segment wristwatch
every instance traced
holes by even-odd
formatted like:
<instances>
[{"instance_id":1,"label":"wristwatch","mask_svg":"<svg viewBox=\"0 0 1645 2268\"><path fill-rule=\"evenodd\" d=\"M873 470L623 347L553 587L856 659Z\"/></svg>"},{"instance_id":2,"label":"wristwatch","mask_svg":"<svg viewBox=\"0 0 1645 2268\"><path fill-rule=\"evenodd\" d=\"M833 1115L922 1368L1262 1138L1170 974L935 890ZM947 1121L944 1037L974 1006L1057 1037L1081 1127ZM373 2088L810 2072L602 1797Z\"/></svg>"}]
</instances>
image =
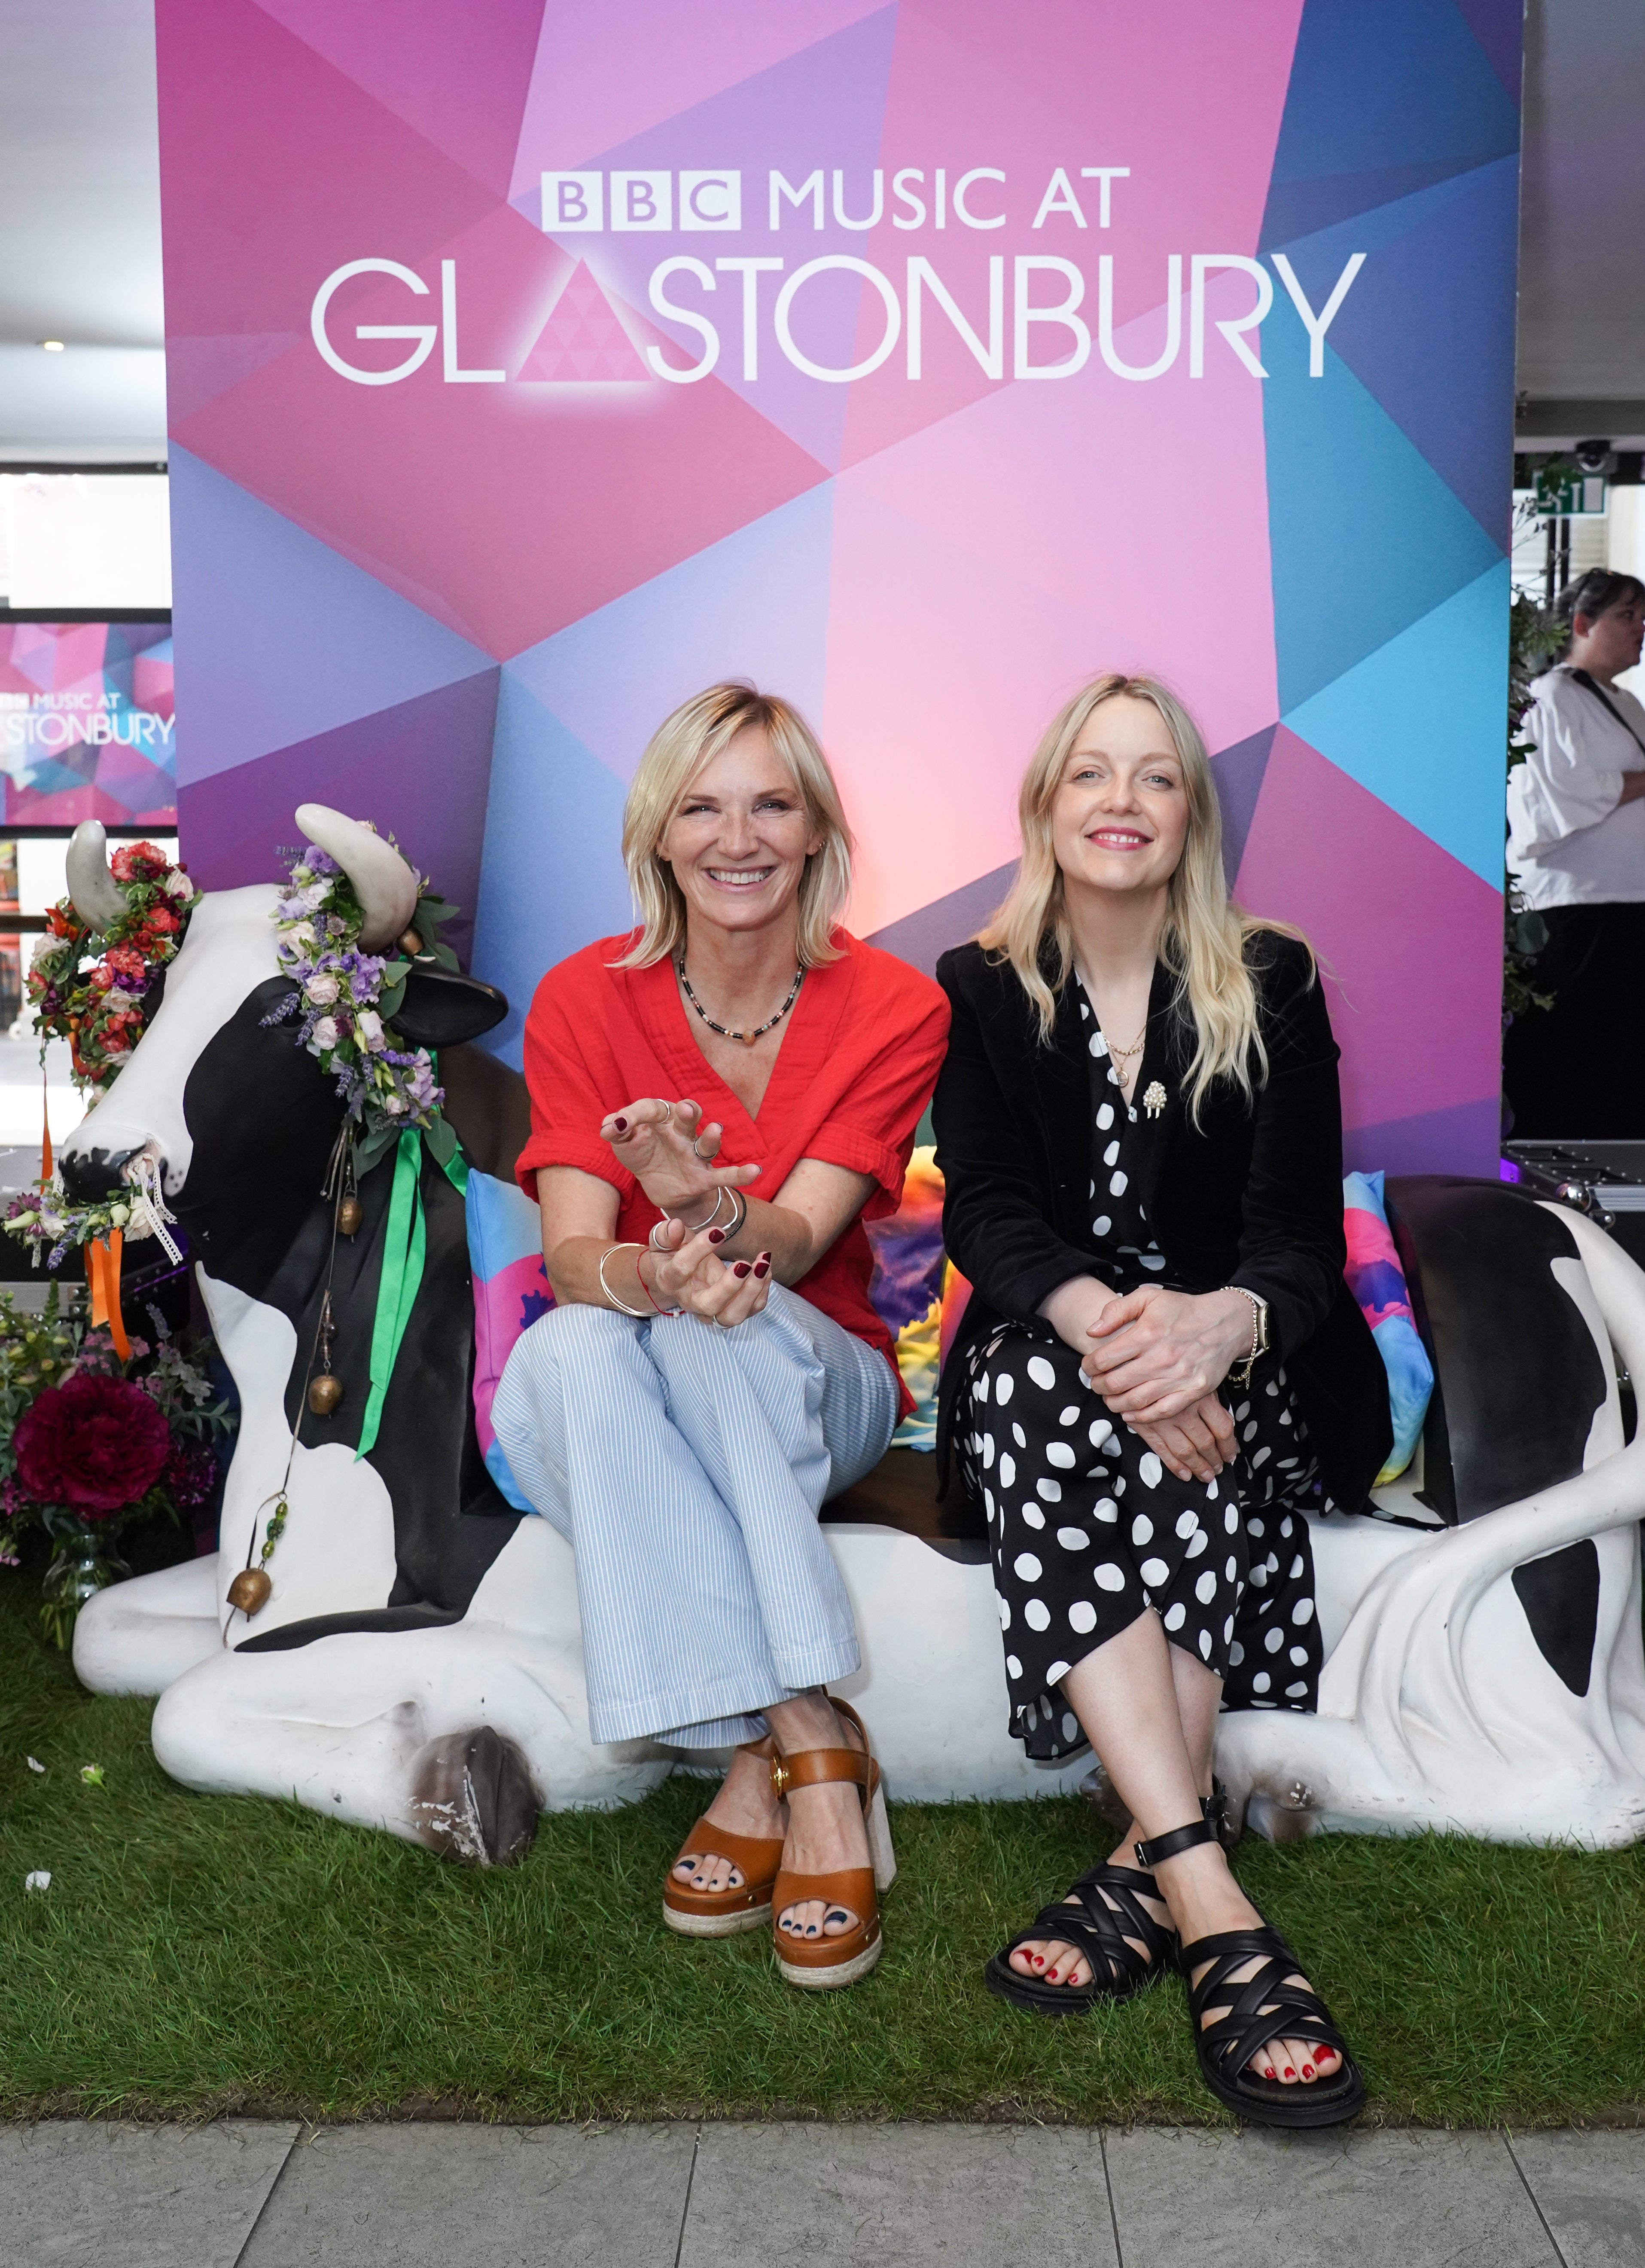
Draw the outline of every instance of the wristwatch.
<instances>
[{"instance_id":1,"label":"wristwatch","mask_svg":"<svg viewBox=\"0 0 1645 2268\"><path fill-rule=\"evenodd\" d=\"M1228 1287L1250 1302L1252 1311L1252 1338L1250 1351L1241 1366L1230 1368L1228 1376L1231 1383L1243 1387L1249 1382L1256 1360L1269 1349L1268 1318L1268 1302L1243 1286L1231 1285Z\"/></svg>"}]
</instances>

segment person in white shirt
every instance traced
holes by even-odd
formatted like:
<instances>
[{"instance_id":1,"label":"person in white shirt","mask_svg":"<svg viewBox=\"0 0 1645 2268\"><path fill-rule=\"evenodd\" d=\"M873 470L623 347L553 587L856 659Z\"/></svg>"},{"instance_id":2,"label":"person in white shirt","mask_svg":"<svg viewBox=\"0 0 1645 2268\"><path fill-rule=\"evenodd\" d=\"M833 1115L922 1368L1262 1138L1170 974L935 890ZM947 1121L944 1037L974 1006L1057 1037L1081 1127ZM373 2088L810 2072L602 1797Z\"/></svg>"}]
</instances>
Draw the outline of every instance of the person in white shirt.
<instances>
[{"instance_id":1,"label":"person in white shirt","mask_svg":"<svg viewBox=\"0 0 1645 2268\"><path fill-rule=\"evenodd\" d=\"M1614 679L1639 663L1645 637L1645 584L1623 573L1594 569L1567 588L1555 607L1571 632L1561 660L1535 681L1520 732L1531 751L1509 772L1507 865L1528 906L1542 913L1550 935L1530 975L1534 990L1553 994L1553 1006L1516 1016L1504 1037L1504 1084L1516 1135L1531 1138L1645 1138L1645 706Z\"/></svg>"}]
</instances>

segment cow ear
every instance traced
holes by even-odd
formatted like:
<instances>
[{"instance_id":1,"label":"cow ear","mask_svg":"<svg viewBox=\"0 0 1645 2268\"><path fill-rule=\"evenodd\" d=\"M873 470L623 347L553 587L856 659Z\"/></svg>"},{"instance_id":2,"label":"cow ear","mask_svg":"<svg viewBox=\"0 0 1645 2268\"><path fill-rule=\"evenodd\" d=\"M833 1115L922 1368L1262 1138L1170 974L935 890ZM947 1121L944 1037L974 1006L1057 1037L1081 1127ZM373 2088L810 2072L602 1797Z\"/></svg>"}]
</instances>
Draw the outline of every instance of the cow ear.
<instances>
[{"instance_id":1,"label":"cow ear","mask_svg":"<svg viewBox=\"0 0 1645 2268\"><path fill-rule=\"evenodd\" d=\"M507 998L500 990L465 974L420 962L406 975L403 1003L393 1020L396 1032L411 1045L437 1049L473 1040L496 1027L510 1012Z\"/></svg>"}]
</instances>

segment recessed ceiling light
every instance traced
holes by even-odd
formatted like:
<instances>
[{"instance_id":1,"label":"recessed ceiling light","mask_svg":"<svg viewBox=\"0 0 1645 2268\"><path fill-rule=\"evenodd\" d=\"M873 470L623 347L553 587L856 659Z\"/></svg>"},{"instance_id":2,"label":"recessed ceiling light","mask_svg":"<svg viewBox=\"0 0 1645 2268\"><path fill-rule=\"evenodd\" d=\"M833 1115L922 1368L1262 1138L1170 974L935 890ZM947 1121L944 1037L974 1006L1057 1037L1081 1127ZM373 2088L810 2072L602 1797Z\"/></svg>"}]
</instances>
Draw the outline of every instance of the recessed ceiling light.
<instances>
[{"instance_id":1,"label":"recessed ceiling light","mask_svg":"<svg viewBox=\"0 0 1645 2268\"><path fill-rule=\"evenodd\" d=\"M61 352L65 350L64 342L61 341L49 339L40 342L44 350L50 352Z\"/></svg>"}]
</instances>

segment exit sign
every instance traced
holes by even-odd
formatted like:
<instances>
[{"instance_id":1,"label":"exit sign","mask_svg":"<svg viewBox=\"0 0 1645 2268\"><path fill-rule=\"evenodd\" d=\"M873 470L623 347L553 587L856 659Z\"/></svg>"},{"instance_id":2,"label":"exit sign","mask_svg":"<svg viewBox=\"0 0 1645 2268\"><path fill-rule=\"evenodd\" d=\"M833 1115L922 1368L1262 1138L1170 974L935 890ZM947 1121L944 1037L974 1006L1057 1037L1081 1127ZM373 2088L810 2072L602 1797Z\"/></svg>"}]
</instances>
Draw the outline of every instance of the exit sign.
<instances>
[{"instance_id":1,"label":"exit sign","mask_svg":"<svg viewBox=\"0 0 1645 2268\"><path fill-rule=\"evenodd\" d=\"M1545 517L1603 516L1606 509L1606 483L1603 475L1575 471L1550 475L1540 471L1536 474L1534 489L1537 513Z\"/></svg>"}]
</instances>

